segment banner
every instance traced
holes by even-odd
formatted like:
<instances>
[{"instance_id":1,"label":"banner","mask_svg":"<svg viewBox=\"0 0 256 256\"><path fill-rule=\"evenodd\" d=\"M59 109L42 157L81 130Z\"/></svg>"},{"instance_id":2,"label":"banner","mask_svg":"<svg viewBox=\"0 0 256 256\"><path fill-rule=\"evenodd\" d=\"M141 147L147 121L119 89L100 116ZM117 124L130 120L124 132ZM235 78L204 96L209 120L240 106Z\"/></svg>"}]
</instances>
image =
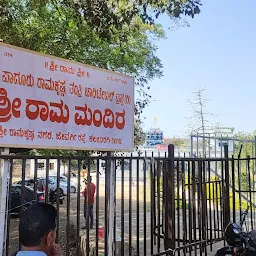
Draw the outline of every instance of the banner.
<instances>
[{"instance_id":1,"label":"banner","mask_svg":"<svg viewBox=\"0 0 256 256\"><path fill-rule=\"evenodd\" d=\"M0 43L0 147L43 148L56 149L94 150L117 151L133 151L134 93L134 78L109 71L38 53Z\"/></svg>"}]
</instances>

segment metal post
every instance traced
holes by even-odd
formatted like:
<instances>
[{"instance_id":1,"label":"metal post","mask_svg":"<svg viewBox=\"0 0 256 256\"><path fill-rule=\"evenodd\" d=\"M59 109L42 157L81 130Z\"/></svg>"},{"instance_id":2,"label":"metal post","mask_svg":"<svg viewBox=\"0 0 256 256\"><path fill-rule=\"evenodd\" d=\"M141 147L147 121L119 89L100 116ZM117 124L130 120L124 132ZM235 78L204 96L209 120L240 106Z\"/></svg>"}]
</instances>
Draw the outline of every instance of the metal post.
<instances>
[{"instance_id":1,"label":"metal post","mask_svg":"<svg viewBox=\"0 0 256 256\"><path fill-rule=\"evenodd\" d=\"M113 157L113 153L109 152L107 154L110 159L108 160L109 162L107 166L106 173L108 186L109 194L108 192L109 197L108 202L108 225L107 229L108 233L107 238L108 240L107 245L108 243L107 249L108 247L108 256L113 256L114 254L114 248L113 244L115 244L114 237L114 217L115 197L115 161Z\"/></svg>"},{"instance_id":2,"label":"metal post","mask_svg":"<svg viewBox=\"0 0 256 256\"><path fill-rule=\"evenodd\" d=\"M7 200L7 196L9 172L9 161L6 159L2 159L0 163L1 164L0 169L0 216L0 231L1 229L0 238L0 255L3 254L4 244L5 239L5 235L9 235L5 233L6 215L6 210ZM7 148L3 148L5 149L1 149L1 155L8 155L9 153L9 149Z\"/></svg>"},{"instance_id":3,"label":"metal post","mask_svg":"<svg viewBox=\"0 0 256 256\"><path fill-rule=\"evenodd\" d=\"M191 134L190 143L190 157L193 157L193 149L194 151L193 146L193 134Z\"/></svg>"},{"instance_id":4,"label":"metal post","mask_svg":"<svg viewBox=\"0 0 256 256\"><path fill-rule=\"evenodd\" d=\"M166 197L165 200L165 237L164 242L165 250L170 249L175 249L175 195L174 190L175 192L174 183L174 146L175 145L172 144L168 145L168 166L165 177L166 178L165 185L165 193L164 193Z\"/></svg>"},{"instance_id":5,"label":"metal post","mask_svg":"<svg viewBox=\"0 0 256 256\"><path fill-rule=\"evenodd\" d=\"M254 138L254 156L256 159L256 135Z\"/></svg>"},{"instance_id":6,"label":"metal post","mask_svg":"<svg viewBox=\"0 0 256 256\"><path fill-rule=\"evenodd\" d=\"M230 221L230 202L229 185L229 168L228 149L228 145L224 145L224 149L225 165L225 173L224 190L224 221L223 223L225 228L229 223Z\"/></svg>"}]
</instances>

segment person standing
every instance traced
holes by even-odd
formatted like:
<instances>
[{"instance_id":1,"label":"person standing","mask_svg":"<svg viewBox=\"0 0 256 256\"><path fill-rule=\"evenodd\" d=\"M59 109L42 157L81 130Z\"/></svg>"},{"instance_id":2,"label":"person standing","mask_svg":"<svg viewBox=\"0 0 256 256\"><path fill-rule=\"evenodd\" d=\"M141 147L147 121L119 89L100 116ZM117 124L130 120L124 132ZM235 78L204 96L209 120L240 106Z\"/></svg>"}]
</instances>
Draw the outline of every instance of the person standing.
<instances>
[{"instance_id":1,"label":"person standing","mask_svg":"<svg viewBox=\"0 0 256 256\"><path fill-rule=\"evenodd\" d=\"M92 181L91 175L87 180L84 191L82 192L84 197L84 210L85 226L81 228L85 229L87 224L87 219L86 221L87 215L89 213L90 222L90 226L91 230L93 228L94 218L94 207L93 209L94 203L94 197L96 189L96 186ZM89 185L91 187L88 187L88 183ZM87 201L87 197L88 199L88 204ZM89 190L89 195L88 193ZM88 206L88 210L87 208ZM89 188L91 189L88 189Z\"/></svg>"}]
</instances>

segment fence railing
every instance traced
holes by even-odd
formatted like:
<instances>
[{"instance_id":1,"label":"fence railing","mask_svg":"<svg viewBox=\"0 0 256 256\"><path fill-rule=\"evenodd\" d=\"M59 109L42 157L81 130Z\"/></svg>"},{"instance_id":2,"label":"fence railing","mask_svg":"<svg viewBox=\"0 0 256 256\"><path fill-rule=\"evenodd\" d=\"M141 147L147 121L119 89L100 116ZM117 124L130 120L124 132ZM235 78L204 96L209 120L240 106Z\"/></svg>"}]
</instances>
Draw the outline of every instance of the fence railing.
<instances>
[{"instance_id":1,"label":"fence railing","mask_svg":"<svg viewBox=\"0 0 256 256\"><path fill-rule=\"evenodd\" d=\"M114 255L171 255L171 250L177 255L206 255L208 250L216 250L214 244L222 240L224 227L230 220L238 221L242 210L249 206L248 228L253 229L256 223L255 171L253 167L256 159L252 158L241 159L228 156L224 158L175 158L173 153L174 147L170 146L166 157L143 156L137 157L131 155L125 156L55 157L9 156L0 156L1 159L6 159L10 162L9 175L8 206L4 255L9 255L19 249L18 226L19 220L18 215L22 213L26 207L34 201L38 201L38 190L40 190L40 180L44 181L45 201L54 204L58 212L57 221L57 242L61 245L65 255L108 255L110 247L114 249ZM96 186L95 200L93 205L94 219L93 227L90 229L89 211L84 217L84 199L82 193L85 187L84 178L92 175L92 181ZM110 165L114 165L112 180L108 173ZM52 191L56 191L56 201L51 197ZM31 186L31 195L27 194L27 186ZM15 194L14 187L19 188L20 194ZM68 179L65 184L62 175ZM61 201L63 192L65 201ZM90 207L88 199L86 209ZM113 245L108 239L113 238ZM87 225L87 229L81 228Z\"/></svg>"}]
</instances>

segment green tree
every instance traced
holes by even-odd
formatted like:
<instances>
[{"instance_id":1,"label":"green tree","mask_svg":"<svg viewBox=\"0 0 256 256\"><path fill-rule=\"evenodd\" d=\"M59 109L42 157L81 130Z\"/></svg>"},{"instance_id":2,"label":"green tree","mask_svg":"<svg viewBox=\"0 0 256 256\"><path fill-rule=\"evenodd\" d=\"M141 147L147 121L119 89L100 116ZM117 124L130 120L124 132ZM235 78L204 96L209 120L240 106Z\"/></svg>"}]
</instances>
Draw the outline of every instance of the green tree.
<instances>
[{"instance_id":1,"label":"green tree","mask_svg":"<svg viewBox=\"0 0 256 256\"><path fill-rule=\"evenodd\" d=\"M34 10L40 8L44 8L57 9L64 19L63 10L67 10L74 19L76 26L83 27L84 22L102 38L109 39L113 36L120 35L119 31L122 31L124 28L131 27L131 29L137 29L137 26L132 26L135 19L140 19L143 23L150 24L154 24L155 20L162 14L167 14L171 19L186 16L194 17L194 15L200 13L201 0L135 0L131 1L127 0L75 0L27 0L22 3L22 8ZM10 19L16 19L17 17L16 9L10 8L15 2L15 0L0 0L0 16Z\"/></svg>"},{"instance_id":2,"label":"green tree","mask_svg":"<svg viewBox=\"0 0 256 256\"><path fill-rule=\"evenodd\" d=\"M255 158L255 139L254 134L250 133L240 132L236 132L235 136L238 140L234 145L234 157L237 158L240 156L241 160L240 161L236 163L236 181L237 187L239 183L240 183L243 190L248 190L249 188L249 176L250 178L251 186L255 179L254 160L245 160L249 157ZM238 174L238 167L240 170L240 177Z\"/></svg>"},{"instance_id":3,"label":"green tree","mask_svg":"<svg viewBox=\"0 0 256 256\"><path fill-rule=\"evenodd\" d=\"M133 30L125 29L120 31L120 35L126 34L126 41L120 41L121 36L112 37L111 41L104 40L92 29L84 22L78 26L71 10L60 7L56 8L54 6L50 8L40 5L28 6L29 0L5 0L6 8L12 10L11 19L8 16L0 17L0 37L7 43L21 47L52 55L124 73L135 77L136 85L136 90L138 97L136 100L135 113L136 119L140 120L140 115L143 109L150 101L148 82L153 79L162 75L162 65L160 60L156 55L156 48L154 41L164 37L164 32L160 25L152 25L143 23L140 19L134 19L134 25L139 26L140 29ZM139 122L135 123L135 145L143 144L143 133ZM60 155L64 152L60 150L48 151L37 151L43 153ZM65 151L65 154L79 154L73 151Z\"/></svg>"}]
</instances>

